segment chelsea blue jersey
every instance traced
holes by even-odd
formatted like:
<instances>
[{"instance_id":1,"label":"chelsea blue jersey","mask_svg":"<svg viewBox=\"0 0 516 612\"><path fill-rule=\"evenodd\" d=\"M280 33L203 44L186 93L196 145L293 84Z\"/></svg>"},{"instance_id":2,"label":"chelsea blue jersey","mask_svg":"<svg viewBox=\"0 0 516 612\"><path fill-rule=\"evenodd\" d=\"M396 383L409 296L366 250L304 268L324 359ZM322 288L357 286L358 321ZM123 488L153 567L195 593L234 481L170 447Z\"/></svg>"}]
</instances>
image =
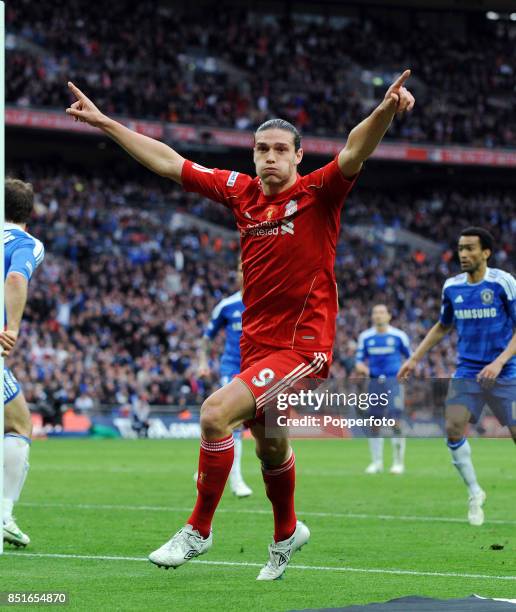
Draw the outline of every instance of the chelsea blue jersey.
<instances>
[{"instance_id":1,"label":"chelsea blue jersey","mask_svg":"<svg viewBox=\"0 0 516 612\"><path fill-rule=\"evenodd\" d=\"M512 275L499 269L487 268L484 279L477 283L468 283L467 273L462 273L447 280L443 286L440 322L446 326L454 325L458 335L458 347L456 378L474 378L487 365L496 359L505 349L509 343L516 327L516 281ZM512 357L506 364L500 373L499 378L516 378L516 357Z\"/></svg>"},{"instance_id":2,"label":"chelsea blue jersey","mask_svg":"<svg viewBox=\"0 0 516 612\"><path fill-rule=\"evenodd\" d=\"M4 226L4 281L9 273L18 273L23 275L29 282L35 270L43 260L45 251L43 243L15 224L6 222Z\"/></svg>"},{"instance_id":3,"label":"chelsea blue jersey","mask_svg":"<svg viewBox=\"0 0 516 612\"><path fill-rule=\"evenodd\" d=\"M213 340L219 331L224 328L226 336L224 351L221 358L220 367L220 377L232 377L236 374L240 373L240 340L242 332L242 313L245 307L242 301L242 296L240 290L231 296L220 301L213 310L210 322L205 332L205 336Z\"/></svg>"},{"instance_id":4,"label":"chelsea blue jersey","mask_svg":"<svg viewBox=\"0 0 516 612\"><path fill-rule=\"evenodd\" d=\"M367 362L369 369L371 378L376 378L383 376L388 378L396 376L405 358L409 357L411 353L409 338L406 333L395 327L389 326L384 334L379 332L373 327L361 333L359 337L356 358L357 362Z\"/></svg>"}]
</instances>

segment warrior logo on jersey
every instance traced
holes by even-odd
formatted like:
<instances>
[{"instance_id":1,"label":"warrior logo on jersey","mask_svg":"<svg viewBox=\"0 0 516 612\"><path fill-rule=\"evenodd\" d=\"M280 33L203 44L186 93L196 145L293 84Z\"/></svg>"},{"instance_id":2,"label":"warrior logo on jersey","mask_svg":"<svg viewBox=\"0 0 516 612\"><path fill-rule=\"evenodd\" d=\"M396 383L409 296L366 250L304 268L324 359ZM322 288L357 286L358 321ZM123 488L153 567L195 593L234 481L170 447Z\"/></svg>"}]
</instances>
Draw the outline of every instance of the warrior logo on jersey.
<instances>
[{"instance_id":1,"label":"warrior logo on jersey","mask_svg":"<svg viewBox=\"0 0 516 612\"><path fill-rule=\"evenodd\" d=\"M494 299L494 294L493 290L489 289L485 289L481 291L481 299L483 304L486 305L492 304Z\"/></svg>"},{"instance_id":2,"label":"warrior logo on jersey","mask_svg":"<svg viewBox=\"0 0 516 612\"><path fill-rule=\"evenodd\" d=\"M294 235L294 223L295 222L284 219L281 222L281 234L283 235L288 233L289 234Z\"/></svg>"}]
</instances>

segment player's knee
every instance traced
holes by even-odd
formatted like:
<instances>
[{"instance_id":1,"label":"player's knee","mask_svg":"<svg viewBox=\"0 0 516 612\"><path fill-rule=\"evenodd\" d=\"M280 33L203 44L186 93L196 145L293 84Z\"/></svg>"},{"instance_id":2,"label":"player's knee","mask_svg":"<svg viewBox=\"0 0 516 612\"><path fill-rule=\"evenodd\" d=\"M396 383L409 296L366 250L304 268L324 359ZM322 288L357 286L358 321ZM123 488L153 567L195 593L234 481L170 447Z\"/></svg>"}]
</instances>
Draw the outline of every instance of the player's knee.
<instances>
[{"instance_id":1,"label":"player's knee","mask_svg":"<svg viewBox=\"0 0 516 612\"><path fill-rule=\"evenodd\" d=\"M280 465L286 461L288 457L290 447L287 439L274 439L276 440L271 440L264 444L258 444L256 448L256 455L264 465L273 466Z\"/></svg>"},{"instance_id":2,"label":"player's knee","mask_svg":"<svg viewBox=\"0 0 516 612\"><path fill-rule=\"evenodd\" d=\"M227 418L225 414L223 403L212 396L211 396L203 402L201 407L200 422L201 431L204 437L208 439L222 437L227 434L228 425Z\"/></svg>"},{"instance_id":3,"label":"player's knee","mask_svg":"<svg viewBox=\"0 0 516 612\"><path fill-rule=\"evenodd\" d=\"M454 442L458 441L463 438L464 434L464 423L460 422L453 419L447 419L445 424L446 434L449 441Z\"/></svg>"}]
</instances>

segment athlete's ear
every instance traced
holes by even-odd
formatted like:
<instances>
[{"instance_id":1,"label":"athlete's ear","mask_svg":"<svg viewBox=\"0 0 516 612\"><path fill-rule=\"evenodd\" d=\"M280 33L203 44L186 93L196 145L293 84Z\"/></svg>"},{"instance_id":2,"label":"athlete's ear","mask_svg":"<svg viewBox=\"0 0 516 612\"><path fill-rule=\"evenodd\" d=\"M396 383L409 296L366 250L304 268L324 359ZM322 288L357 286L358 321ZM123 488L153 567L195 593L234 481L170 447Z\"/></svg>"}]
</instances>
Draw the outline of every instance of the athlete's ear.
<instances>
[{"instance_id":1,"label":"athlete's ear","mask_svg":"<svg viewBox=\"0 0 516 612\"><path fill-rule=\"evenodd\" d=\"M296 152L296 165L299 165L303 157L303 153L304 153L302 148L299 148Z\"/></svg>"}]
</instances>

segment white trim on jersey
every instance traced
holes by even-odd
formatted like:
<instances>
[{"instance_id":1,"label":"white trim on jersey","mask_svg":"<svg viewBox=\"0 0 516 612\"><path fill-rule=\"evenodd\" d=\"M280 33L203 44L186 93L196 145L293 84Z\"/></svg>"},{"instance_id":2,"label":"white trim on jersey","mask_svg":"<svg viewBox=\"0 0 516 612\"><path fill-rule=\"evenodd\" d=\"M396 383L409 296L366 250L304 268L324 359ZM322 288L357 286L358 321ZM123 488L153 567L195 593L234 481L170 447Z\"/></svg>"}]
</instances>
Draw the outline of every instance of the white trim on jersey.
<instances>
[{"instance_id":1,"label":"white trim on jersey","mask_svg":"<svg viewBox=\"0 0 516 612\"><path fill-rule=\"evenodd\" d=\"M389 325L385 333L379 332L374 326L360 333L358 338L357 347L357 352L361 351L363 352L365 348L365 341L370 338L377 335L381 336L385 334L390 334L399 338L404 346L408 349L410 353L412 352L410 344L410 340L407 334L402 330L393 326ZM365 362L358 360L361 364ZM368 352L371 352L368 347Z\"/></svg>"},{"instance_id":2,"label":"white trim on jersey","mask_svg":"<svg viewBox=\"0 0 516 612\"><path fill-rule=\"evenodd\" d=\"M237 291L232 295L228 297L221 300L214 308L212 312L211 318L212 320L218 318L223 308L234 303L242 300L242 296L241 291Z\"/></svg>"},{"instance_id":3,"label":"white trim on jersey","mask_svg":"<svg viewBox=\"0 0 516 612\"><path fill-rule=\"evenodd\" d=\"M476 283L469 283L467 280L467 273L462 273L446 280L443 286L443 293L446 288L450 286L461 285L463 284L469 287L480 285L484 281L496 283L502 286L509 300L513 300L516 299L516 279L509 273L500 269L487 267L484 278Z\"/></svg>"},{"instance_id":4,"label":"white trim on jersey","mask_svg":"<svg viewBox=\"0 0 516 612\"><path fill-rule=\"evenodd\" d=\"M33 254L37 265L38 265L43 261L44 257L44 248L43 243L39 240L35 238L34 237L35 243L35 245L33 250Z\"/></svg>"},{"instance_id":5,"label":"white trim on jersey","mask_svg":"<svg viewBox=\"0 0 516 612\"><path fill-rule=\"evenodd\" d=\"M360 333L359 338L359 342L361 338L364 340L378 333L376 329L372 327Z\"/></svg>"},{"instance_id":6,"label":"white trim on jersey","mask_svg":"<svg viewBox=\"0 0 516 612\"><path fill-rule=\"evenodd\" d=\"M23 233L34 241L33 255L35 259L36 266L39 266L44 259L45 251L43 243L37 238L25 230L19 225L11 222L6 222L4 225L4 231L17 230Z\"/></svg>"},{"instance_id":7,"label":"white trim on jersey","mask_svg":"<svg viewBox=\"0 0 516 612\"><path fill-rule=\"evenodd\" d=\"M12 372L9 368L4 368L4 387L3 391L4 405L9 402L17 396L21 389L21 386Z\"/></svg>"},{"instance_id":8,"label":"white trim on jersey","mask_svg":"<svg viewBox=\"0 0 516 612\"><path fill-rule=\"evenodd\" d=\"M493 282L500 284L504 290L509 300L511 301L516 299L516 280L511 274L501 270L497 270L500 274L493 278Z\"/></svg>"},{"instance_id":9,"label":"white trim on jersey","mask_svg":"<svg viewBox=\"0 0 516 612\"><path fill-rule=\"evenodd\" d=\"M388 333L392 334L400 339L404 346L410 350L410 340L407 334L402 330L398 328L389 325L388 329Z\"/></svg>"},{"instance_id":10,"label":"white trim on jersey","mask_svg":"<svg viewBox=\"0 0 516 612\"><path fill-rule=\"evenodd\" d=\"M454 285L462 284L466 284L467 282L467 273L461 273L450 278L445 281L443 287L443 292L448 287Z\"/></svg>"}]
</instances>

